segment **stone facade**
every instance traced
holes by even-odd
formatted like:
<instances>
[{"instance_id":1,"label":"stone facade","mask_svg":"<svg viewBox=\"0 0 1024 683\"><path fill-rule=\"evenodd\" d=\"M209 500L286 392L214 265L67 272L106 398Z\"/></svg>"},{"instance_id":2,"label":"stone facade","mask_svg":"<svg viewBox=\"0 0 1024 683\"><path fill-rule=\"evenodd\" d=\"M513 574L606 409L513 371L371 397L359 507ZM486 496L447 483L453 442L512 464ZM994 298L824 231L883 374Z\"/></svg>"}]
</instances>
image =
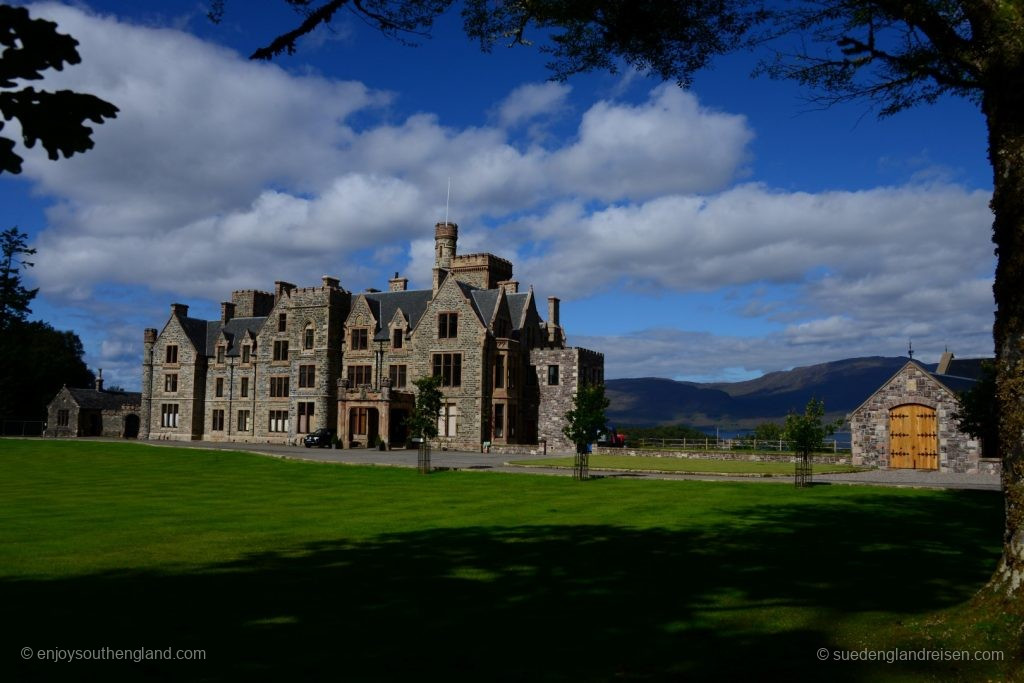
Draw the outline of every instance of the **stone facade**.
<instances>
[{"instance_id":1,"label":"stone facade","mask_svg":"<svg viewBox=\"0 0 1024 683\"><path fill-rule=\"evenodd\" d=\"M62 387L48 406L48 418L44 436L53 438L62 437L99 436L126 438L136 438L140 430L141 393L103 390L102 369L92 389Z\"/></svg>"},{"instance_id":2,"label":"stone facade","mask_svg":"<svg viewBox=\"0 0 1024 683\"><path fill-rule=\"evenodd\" d=\"M910 361L850 415L853 464L888 468L896 465L891 452L892 436L890 426L892 410L905 406L924 406L935 414L935 438L938 452L937 467L942 472L965 473L998 473L998 460L983 458L978 440L960 431L953 416L958 406L956 392L968 387L968 380L933 373L915 361Z\"/></svg>"},{"instance_id":3,"label":"stone facade","mask_svg":"<svg viewBox=\"0 0 1024 683\"><path fill-rule=\"evenodd\" d=\"M509 446L547 440L548 448L572 449L561 434L563 418L581 381L603 381L603 355L589 350L567 348L558 315L558 298L548 299L548 321L537 312L533 291L520 292L509 261L490 254L457 255L458 228L453 222L435 225L435 260L430 290L407 290L408 280L395 273L386 291L347 292L335 278L324 277L322 287L299 288L287 282L276 282L274 293L249 290L234 292L217 322L188 318L188 307L174 303L164 330L147 329L144 336L142 438L299 443L304 434L321 426L335 429L342 447L403 446L409 439L403 424L415 402L414 380L432 374L441 376L444 402L436 447L479 450L486 444ZM550 372L560 381L549 385Z\"/></svg>"}]
</instances>

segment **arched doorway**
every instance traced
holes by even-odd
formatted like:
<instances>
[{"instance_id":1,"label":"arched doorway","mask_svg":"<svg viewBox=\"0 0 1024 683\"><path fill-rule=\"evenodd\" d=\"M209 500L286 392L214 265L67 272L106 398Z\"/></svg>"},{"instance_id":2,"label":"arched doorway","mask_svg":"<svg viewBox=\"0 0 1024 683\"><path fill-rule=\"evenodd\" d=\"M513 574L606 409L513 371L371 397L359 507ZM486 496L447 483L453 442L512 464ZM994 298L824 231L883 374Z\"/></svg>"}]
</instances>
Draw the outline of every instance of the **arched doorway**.
<instances>
[{"instance_id":1,"label":"arched doorway","mask_svg":"<svg viewBox=\"0 0 1024 683\"><path fill-rule=\"evenodd\" d=\"M889 409L889 467L895 469L910 469L939 470L937 423L936 412L934 408L918 404L903 404Z\"/></svg>"}]
</instances>

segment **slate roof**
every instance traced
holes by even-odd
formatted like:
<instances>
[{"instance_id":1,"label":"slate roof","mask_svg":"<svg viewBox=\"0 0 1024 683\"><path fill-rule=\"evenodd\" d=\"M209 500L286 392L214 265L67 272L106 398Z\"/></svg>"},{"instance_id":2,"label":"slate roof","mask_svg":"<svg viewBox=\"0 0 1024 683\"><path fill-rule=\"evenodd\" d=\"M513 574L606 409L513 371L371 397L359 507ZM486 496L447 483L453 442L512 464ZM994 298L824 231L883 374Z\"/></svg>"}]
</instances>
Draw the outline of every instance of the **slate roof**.
<instances>
[{"instance_id":1,"label":"slate roof","mask_svg":"<svg viewBox=\"0 0 1024 683\"><path fill-rule=\"evenodd\" d=\"M364 293L366 300L378 322L378 328L375 333L374 340L379 341L388 341L388 330L387 326L393 318L397 310L401 309L409 321L411 327L415 327L425 311L432 297L432 290L404 290L406 291Z\"/></svg>"},{"instance_id":2,"label":"slate roof","mask_svg":"<svg viewBox=\"0 0 1024 683\"><path fill-rule=\"evenodd\" d=\"M954 358L950 362L945 376L977 380L981 379L982 373L982 367L984 363L992 361L994 359L986 358L978 358L958 359Z\"/></svg>"},{"instance_id":3,"label":"slate roof","mask_svg":"<svg viewBox=\"0 0 1024 683\"><path fill-rule=\"evenodd\" d=\"M73 388L68 388L68 391L81 409L116 410L120 408L125 404L130 404L141 407L141 393L135 392L96 391L95 389Z\"/></svg>"},{"instance_id":4,"label":"slate roof","mask_svg":"<svg viewBox=\"0 0 1024 683\"><path fill-rule=\"evenodd\" d=\"M489 324L493 316L494 312L499 296L499 290L495 289L485 290L475 289L470 292L470 298L475 308L478 315L485 326Z\"/></svg>"},{"instance_id":5,"label":"slate roof","mask_svg":"<svg viewBox=\"0 0 1024 683\"><path fill-rule=\"evenodd\" d=\"M515 293L506 295L514 329L519 329L525 310L529 296L529 293Z\"/></svg>"},{"instance_id":6,"label":"slate roof","mask_svg":"<svg viewBox=\"0 0 1024 683\"><path fill-rule=\"evenodd\" d=\"M970 389L977 383L977 379L955 376L951 374L938 374L930 367L916 360L911 360L911 362L918 366L922 371L926 373L948 389L957 394L961 393Z\"/></svg>"},{"instance_id":7,"label":"slate roof","mask_svg":"<svg viewBox=\"0 0 1024 683\"><path fill-rule=\"evenodd\" d=\"M246 330L250 331L253 337L257 336L268 317L244 317L230 319L226 325L222 325L220 320L207 321L205 355L214 356L216 352L216 346L222 331L226 333L229 343L226 353L227 356L239 356L241 352L241 346L237 341L243 337Z\"/></svg>"}]
</instances>

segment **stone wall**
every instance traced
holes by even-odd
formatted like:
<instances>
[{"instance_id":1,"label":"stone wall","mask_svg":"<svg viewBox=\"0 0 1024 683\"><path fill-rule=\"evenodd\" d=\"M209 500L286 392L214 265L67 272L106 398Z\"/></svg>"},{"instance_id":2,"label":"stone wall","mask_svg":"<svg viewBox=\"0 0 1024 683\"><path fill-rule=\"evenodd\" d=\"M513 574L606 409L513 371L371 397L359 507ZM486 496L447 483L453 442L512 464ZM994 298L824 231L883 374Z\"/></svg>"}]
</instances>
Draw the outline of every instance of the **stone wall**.
<instances>
[{"instance_id":1,"label":"stone wall","mask_svg":"<svg viewBox=\"0 0 1024 683\"><path fill-rule=\"evenodd\" d=\"M644 457L736 461L793 463L797 462L797 456L788 453L774 454L752 453L740 451L696 451L682 450L676 451L658 450L658 451L623 448L601 447L595 447L593 452L608 455L614 455ZM820 464L851 464L851 455L841 455L813 454L813 463Z\"/></svg>"},{"instance_id":2,"label":"stone wall","mask_svg":"<svg viewBox=\"0 0 1024 683\"><path fill-rule=\"evenodd\" d=\"M188 307L172 304L172 314L153 346L152 381L152 398L149 410L148 430L150 439L165 440L188 440L202 438L203 403L202 399L205 394L206 358L198 353L184 329L182 319L188 314ZM163 406L178 406L178 425L169 427L162 426ZM167 363L167 346L177 346L177 362ZM167 375L177 375L176 390L168 390Z\"/></svg>"},{"instance_id":3,"label":"stone wall","mask_svg":"<svg viewBox=\"0 0 1024 683\"><path fill-rule=\"evenodd\" d=\"M939 468L941 472L979 473L980 444L977 440L959 431L953 416L958 407L956 396L930 374L914 363L909 363L850 415L852 438L852 464L889 468L889 410L897 406L907 404L919 404L935 409L938 435ZM988 464L984 469L992 469Z\"/></svg>"}]
</instances>

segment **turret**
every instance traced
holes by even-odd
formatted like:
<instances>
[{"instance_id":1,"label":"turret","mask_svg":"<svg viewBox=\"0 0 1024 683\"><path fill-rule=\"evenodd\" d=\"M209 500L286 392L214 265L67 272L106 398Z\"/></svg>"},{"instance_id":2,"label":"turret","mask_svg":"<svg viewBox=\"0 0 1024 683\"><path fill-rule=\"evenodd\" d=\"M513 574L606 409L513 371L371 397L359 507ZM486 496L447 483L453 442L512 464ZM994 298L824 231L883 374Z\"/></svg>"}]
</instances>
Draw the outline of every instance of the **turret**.
<instances>
[{"instance_id":1,"label":"turret","mask_svg":"<svg viewBox=\"0 0 1024 683\"><path fill-rule=\"evenodd\" d=\"M433 293L437 292L452 267L452 261L456 254L456 248L458 233L458 225L451 222L440 222L435 225L435 261L433 271Z\"/></svg>"}]
</instances>

